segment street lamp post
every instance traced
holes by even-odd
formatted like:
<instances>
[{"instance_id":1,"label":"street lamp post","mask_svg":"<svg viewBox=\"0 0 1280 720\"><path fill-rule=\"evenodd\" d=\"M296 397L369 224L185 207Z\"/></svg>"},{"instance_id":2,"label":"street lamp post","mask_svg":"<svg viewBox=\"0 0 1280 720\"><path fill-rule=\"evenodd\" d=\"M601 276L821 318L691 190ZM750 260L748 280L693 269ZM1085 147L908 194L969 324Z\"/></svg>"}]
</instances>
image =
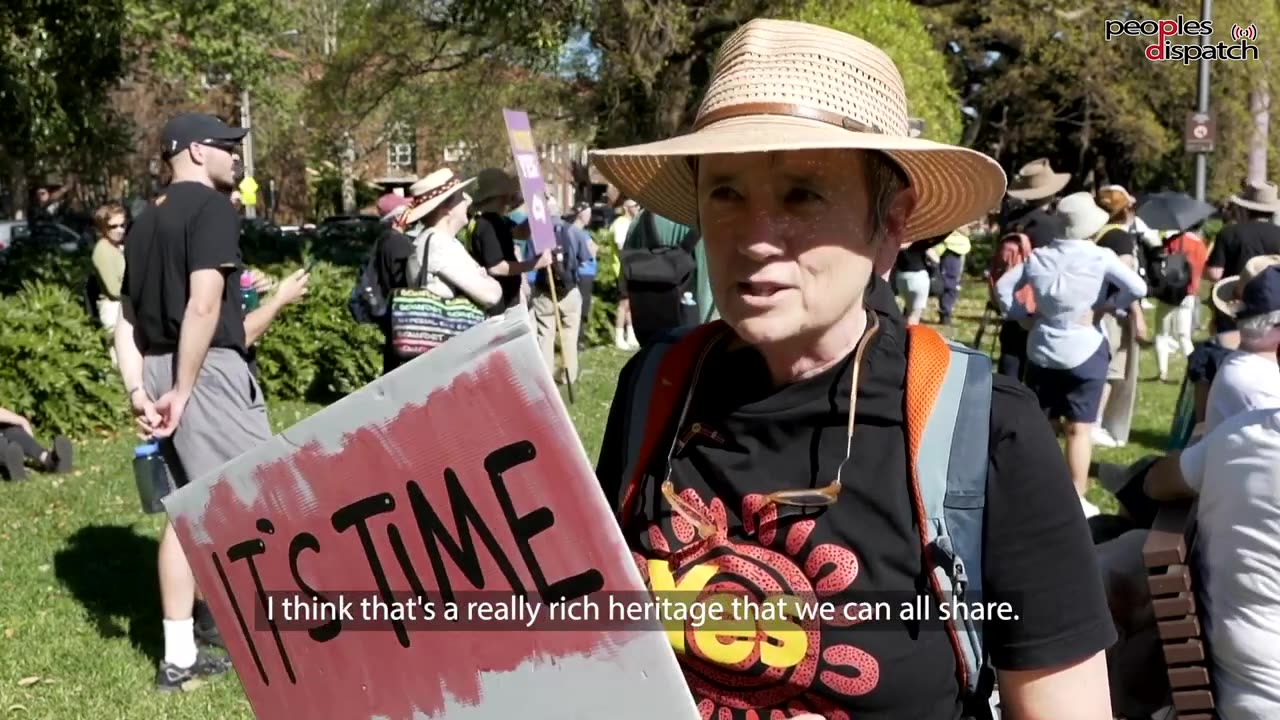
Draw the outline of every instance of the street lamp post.
<instances>
[{"instance_id":1,"label":"street lamp post","mask_svg":"<svg viewBox=\"0 0 1280 720\"><path fill-rule=\"evenodd\" d=\"M1207 116L1209 112L1210 67L1205 50L1209 42L1209 34L1202 34L1199 38L1202 54L1199 66L1198 93L1198 112L1203 116ZM1207 189L1207 163L1208 155L1204 152L1197 152L1195 158L1195 198L1201 201L1205 200ZM1212 0L1202 0L1201 18L1202 23L1211 20Z\"/></svg>"},{"instance_id":2,"label":"street lamp post","mask_svg":"<svg viewBox=\"0 0 1280 720\"><path fill-rule=\"evenodd\" d=\"M254 177L254 163L253 140L250 101L250 94L247 88L241 90L241 116L240 121L241 127L250 131L245 134L242 144L244 175L248 179ZM244 206L246 218L256 218L256 204L246 204Z\"/></svg>"}]
</instances>

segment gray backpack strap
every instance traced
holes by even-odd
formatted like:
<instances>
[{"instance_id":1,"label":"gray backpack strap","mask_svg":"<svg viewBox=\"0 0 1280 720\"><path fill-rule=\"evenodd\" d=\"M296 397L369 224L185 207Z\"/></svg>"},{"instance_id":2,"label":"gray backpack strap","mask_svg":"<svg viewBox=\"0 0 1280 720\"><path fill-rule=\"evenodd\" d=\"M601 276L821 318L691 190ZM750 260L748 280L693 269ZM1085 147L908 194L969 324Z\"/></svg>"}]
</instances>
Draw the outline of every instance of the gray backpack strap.
<instances>
[{"instance_id":1,"label":"gray backpack strap","mask_svg":"<svg viewBox=\"0 0 1280 720\"><path fill-rule=\"evenodd\" d=\"M920 439L915 460L919 498L922 506L927 547L935 587L945 601L971 605L983 602L983 551L986 489L988 469L992 378L992 366L989 356L948 341L949 361ZM982 622L954 615L945 623L956 650L958 663L963 663L966 699L986 701L994 677L984 648Z\"/></svg>"}]
</instances>

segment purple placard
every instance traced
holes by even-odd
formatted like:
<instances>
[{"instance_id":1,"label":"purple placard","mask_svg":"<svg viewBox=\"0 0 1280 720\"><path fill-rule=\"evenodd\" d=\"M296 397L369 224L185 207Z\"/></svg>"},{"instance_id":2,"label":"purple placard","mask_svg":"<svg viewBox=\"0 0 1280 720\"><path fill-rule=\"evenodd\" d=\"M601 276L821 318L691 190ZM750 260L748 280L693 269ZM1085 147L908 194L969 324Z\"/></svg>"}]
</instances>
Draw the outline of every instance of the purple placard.
<instances>
[{"instance_id":1,"label":"purple placard","mask_svg":"<svg viewBox=\"0 0 1280 720\"><path fill-rule=\"evenodd\" d=\"M538 253L555 248L556 242L552 223L547 214L544 191L545 183L541 174L536 147L527 114L523 111L503 109L503 113L522 194L527 206L533 252Z\"/></svg>"}]
</instances>

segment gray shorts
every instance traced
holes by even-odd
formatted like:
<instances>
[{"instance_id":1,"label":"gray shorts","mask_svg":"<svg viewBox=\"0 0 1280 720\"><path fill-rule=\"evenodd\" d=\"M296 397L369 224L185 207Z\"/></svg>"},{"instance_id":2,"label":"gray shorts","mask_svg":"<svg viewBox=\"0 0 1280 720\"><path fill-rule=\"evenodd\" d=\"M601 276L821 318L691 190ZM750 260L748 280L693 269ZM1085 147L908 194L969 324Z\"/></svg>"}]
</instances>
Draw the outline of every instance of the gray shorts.
<instances>
[{"instance_id":1,"label":"gray shorts","mask_svg":"<svg viewBox=\"0 0 1280 720\"><path fill-rule=\"evenodd\" d=\"M177 428L172 436L161 443L162 453L175 485L180 488L193 480L200 480L230 461L272 437L261 389L243 357L235 351L223 348L210 348ZM144 356L143 380L146 393L155 400L173 387L176 364L176 353Z\"/></svg>"}]
</instances>

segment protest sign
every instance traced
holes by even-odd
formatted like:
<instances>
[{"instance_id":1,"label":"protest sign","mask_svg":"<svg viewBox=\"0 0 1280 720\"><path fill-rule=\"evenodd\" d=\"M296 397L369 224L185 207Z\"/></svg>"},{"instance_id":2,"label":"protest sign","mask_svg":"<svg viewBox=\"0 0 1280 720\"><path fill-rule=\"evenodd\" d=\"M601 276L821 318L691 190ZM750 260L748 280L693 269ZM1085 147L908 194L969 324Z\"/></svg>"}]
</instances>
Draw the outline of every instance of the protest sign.
<instances>
[{"instance_id":1,"label":"protest sign","mask_svg":"<svg viewBox=\"0 0 1280 720\"><path fill-rule=\"evenodd\" d=\"M480 324L314 415L166 499L167 510L220 629L257 718L385 718L389 720L594 717L692 720L699 715L659 622L547 624L548 608L617 593L650 598L537 347L522 306Z\"/></svg>"},{"instance_id":2,"label":"protest sign","mask_svg":"<svg viewBox=\"0 0 1280 720\"><path fill-rule=\"evenodd\" d=\"M522 195L527 205L531 242L534 254L555 248L556 242L552 223L547 213L544 196L545 182L541 174L536 145L534 141L528 116L522 111L504 109L503 112Z\"/></svg>"}]
</instances>

